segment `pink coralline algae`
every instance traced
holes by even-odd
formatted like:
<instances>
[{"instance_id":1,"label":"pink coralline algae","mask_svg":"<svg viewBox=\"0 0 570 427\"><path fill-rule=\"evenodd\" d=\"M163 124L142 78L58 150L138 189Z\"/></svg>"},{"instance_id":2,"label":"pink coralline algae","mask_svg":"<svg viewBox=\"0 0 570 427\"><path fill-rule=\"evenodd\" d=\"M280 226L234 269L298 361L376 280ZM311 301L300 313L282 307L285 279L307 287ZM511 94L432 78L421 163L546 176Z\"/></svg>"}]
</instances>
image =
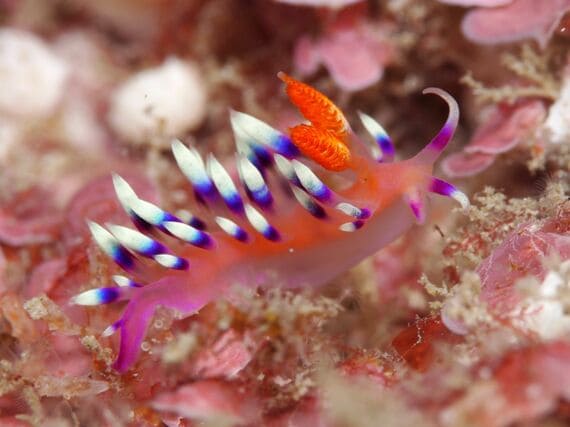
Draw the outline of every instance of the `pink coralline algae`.
<instances>
[{"instance_id":1,"label":"pink coralline algae","mask_svg":"<svg viewBox=\"0 0 570 427\"><path fill-rule=\"evenodd\" d=\"M483 425L487 427L502 427L525 422L546 414L559 411L563 414L569 398L570 373L570 345L562 340L549 343L535 345L513 350L495 362L488 362L479 367L480 377L489 379L478 379L467 393L456 400L443 411L442 416L443 425L448 426L465 425L466 420L476 420L476 425Z\"/></svg>"},{"instance_id":2,"label":"pink coralline algae","mask_svg":"<svg viewBox=\"0 0 570 427\"><path fill-rule=\"evenodd\" d=\"M559 255L563 260L570 259L570 209L566 208L556 217L542 224L530 223L521 227L514 232L482 262L477 271L481 279L481 297L493 312L500 313L506 313L515 308L521 297L515 286L518 280L528 276L533 276L543 279L546 272L543 261L548 255Z\"/></svg>"},{"instance_id":3,"label":"pink coralline algae","mask_svg":"<svg viewBox=\"0 0 570 427\"><path fill-rule=\"evenodd\" d=\"M389 39L387 28L379 25L366 22L358 10L349 9L341 12L334 22L326 27L321 34L315 38L306 35L299 38L296 44L293 58L296 70L303 76L308 76L314 74L321 64L325 66L335 83L343 90L351 92L361 90L378 82L384 74L384 69L394 58L396 51Z\"/></svg>"},{"instance_id":4,"label":"pink coralline algae","mask_svg":"<svg viewBox=\"0 0 570 427\"><path fill-rule=\"evenodd\" d=\"M71 247L77 240L86 239L88 235L88 231L85 225L85 220L88 219L94 221L119 221L122 217L122 213L121 208L114 195L112 180L109 176L104 176L92 180L77 191L68 204L66 211L66 222L67 226L63 232L64 242ZM158 193L149 180L140 174L132 172L128 172L131 177L134 189L147 197L149 201L154 202L158 201Z\"/></svg>"},{"instance_id":5,"label":"pink coralline algae","mask_svg":"<svg viewBox=\"0 0 570 427\"><path fill-rule=\"evenodd\" d=\"M528 0L439 0L444 3L466 6L480 6L467 13L462 23L462 31L466 37L476 43L487 44L507 43L530 39L535 39L542 48L546 46L561 19L570 8L570 0L550 0L546 1Z\"/></svg>"},{"instance_id":6,"label":"pink coralline algae","mask_svg":"<svg viewBox=\"0 0 570 427\"><path fill-rule=\"evenodd\" d=\"M506 425L521 420L530 419L556 409L560 399L567 401L570 397L568 390L570 383L570 345L566 342L554 342L533 347L525 348L508 354L497 367L494 372L494 378L499 384L503 395L506 399L504 410L495 412L495 417L498 413L502 413L501 419L493 421L497 425Z\"/></svg>"},{"instance_id":7,"label":"pink coralline algae","mask_svg":"<svg viewBox=\"0 0 570 427\"><path fill-rule=\"evenodd\" d=\"M248 401L250 397L245 389L239 390L228 383L216 380L206 380L184 385L174 391L158 395L152 402L152 407L161 412L173 414L182 418L198 420L205 420L221 422L225 421L234 424L239 424L242 420L250 418L251 414L252 402Z\"/></svg>"},{"instance_id":8,"label":"pink coralline algae","mask_svg":"<svg viewBox=\"0 0 570 427\"><path fill-rule=\"evenodd\" d=\"M497 155L508 151L531 138L546 116L546 108L543 101L531 99L529 100L521 100L514 104L502 103L492 107L488 113L487 118L474 134L470 142L461 152L450 155L442 162L442 168L447 175L453 177L464 177L474 175L481 172L487 168L494 162Z\"/></svg>"},{"instance_id":9,"label":"pink coralline algae","mask_svg":"<svg viewBox=\"0 0 570 427\"><path fill-rule=\"evenodd\" d=\"M489 314L501 324L511 326L524 333L531 332L547 339L557 337L569 324L560 302L553 297L563 285L564 279L554 272L549 272L544 261L550 257L557 257L563 262L570 259L570 210L568 206L561 205L555 217L540 222L534 221L523 224L507 236L475 270L480 280L480 299ZM443 323L456 334L463 335L469 332L468 326L449 315L455 302L453 295L443 307L442 314ZM533 277L539 283L537 295L526 298L519 288L520 281Z\"/></svg>"},{"instance_id":10,"label":"pink coralline algae","mask_svg":"<svg viewBox=\"0 0 570 427\"><path fill-rule=\"evenodd\" d=\"M11 200L0 207L0 243L12 246L21 246L48 243L53 242L59 238L60 234L60 229L64 221L63 215L50 203L46 191L39 188L34 188L29 190L15 195Z\"/></svg>"},{"instance_id":11,"label":"pink coralline algae","mask_svg":"<svg viewBox=\"0 0 570 427\"><path fill-rule=\"evenodd\" d=\"M449 156L443 161L441 166L447 176L456 177L465 177L475 175L483 171L492 165L495 159L495 155L483 153L471 153L461 152L459 153L455 153Z\"/></svg>"},{"instance_id":12,"label":"pink coralline algae","mask_svg":"<svg viewBox=\"0 0 570 427\"><path fill-rule=\"evenodd\" d=\"M194 373L197 377L204 378L233 378L243 369L249 364L253 357L255 346L252 341L246 337L242 337L233 330L229 330L222 335L211 347L205 349L199 353L193 366Z\"/></svg>"}]
</instances>

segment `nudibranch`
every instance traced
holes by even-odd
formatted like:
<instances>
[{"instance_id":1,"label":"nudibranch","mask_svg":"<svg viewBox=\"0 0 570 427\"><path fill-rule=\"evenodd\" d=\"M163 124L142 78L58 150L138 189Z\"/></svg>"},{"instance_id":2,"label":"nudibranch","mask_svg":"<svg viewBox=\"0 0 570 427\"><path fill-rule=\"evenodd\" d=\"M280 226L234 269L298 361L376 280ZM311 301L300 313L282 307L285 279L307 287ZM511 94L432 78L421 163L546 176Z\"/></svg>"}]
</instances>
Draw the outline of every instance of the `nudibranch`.
<instances>
[{"instance_id":1,"label":"nudibranch","mask_svg":"<svg viewBox=\"0 0 570 427\"><path fill-rule=\"evenodd\" d=\"M439 88L426 89L424 93L439 95L449 106L449 114L446 122L431 142L412 159L394 162L394 148L388 133L371 117L360 112L361 122L375 143L369 143L359 139L351 129L343 113L324 95L315 89L279 72L286 86L287 95L306 120L285 134L256 118L241 112L231 111L230 120L235 138L237 177L233 177L211 153L205 161L196 148L187 146L178 140L171 142L174 159L190 183L199 202L199 212L170 213L138 197L126 181L116 174L113 179L118 200L134 224L134 228L110 224L88 223L94 242L127 274L114 276L115 285L86 291L72 298L73 304L92 305L128 301L122 317L103 332L104 337L120 330L120 347L114 368L123 373L136 361L149 323L157 306L167 307L186 315L191 315L235 286L296 288L323 284L391 242L415 224L425 222L429 192L452 197L464 207L468 206L468 198L451 184L432 176L434 162L453 136L458 121L459 109L453 97Z\"/></svg>"}]
</instances>

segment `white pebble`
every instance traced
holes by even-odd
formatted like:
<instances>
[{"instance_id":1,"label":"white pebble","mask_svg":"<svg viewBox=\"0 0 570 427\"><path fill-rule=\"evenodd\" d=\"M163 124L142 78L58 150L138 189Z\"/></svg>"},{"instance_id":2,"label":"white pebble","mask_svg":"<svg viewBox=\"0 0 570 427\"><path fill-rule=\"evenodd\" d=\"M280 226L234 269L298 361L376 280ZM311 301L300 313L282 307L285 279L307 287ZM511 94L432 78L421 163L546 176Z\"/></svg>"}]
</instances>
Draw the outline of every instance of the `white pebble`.
<instances>
[{"instance_id":1,"label":"white pebble","mask_svg":"<svg viewBox=\"0 0 570 427\"><path fill-rule=\"evenodd\" d=\"M544 340L551 340L567 336L570 331L570 316L565 309L564 298L564 294L567 290L570 283L566 280L557 272L550 271L547 275L538 289L538 295L528 298L524 301L518 307L514 309L512 315L515 320L515 323L520 329L532 331Z\"/></svg>"},{"instance_id":2,"label":"white pebble","mask_svg":"<svg viewBox=\"0 0 570 427\"><path fill-rule=\"evenodd\" d=\"M9 120L0 119L0 167L6 167L8 166L4 163L8 158L10 151L21 141L22 137L20 128L11 121Z\"/></svg>"},{"instance_id":3,"label":"white pebble","mask_svg":"<svg viewBox=\"0 0 570 427\"><path fill-rule=\"evenodd\" d=\"M558 98L555 103L551 106L546 120L544 126L548 134L550 142L557 144L566 143L570 143L570 73L567 72L567 76L564 81L563 85Z\"/></svg>"},{"instance_id":4,"label":"white pebble","mask_svg":"<svg viewBox=\"0 0 570 427\"><path fill-rule=\"evenodd\" d=\"M68 71L66 63L53 53L51 49L44 41L32 34L24 31L12 29L1 29L0 34L0 79L2 87L0 94L0 113L13 117L26 118L39 118L48 116L53 113L64 92L64 88Z\"/></svg>"},{"instance_id":5,"label":"white pebble","mask_svg":"<svg viewBox=\"0 0 570 427\"><path fill-rule=\"evenodd\" d=\"M120 86L112 97L109 121L114 131L122 138L133 143L144 143L148 142L169 145L171 138L182 134L197 127L202 121L205 115L206 101L206 93L200 74L193 64L171 57L158 67L142 71L134 75Z\"/></svg>"}]
</instances>

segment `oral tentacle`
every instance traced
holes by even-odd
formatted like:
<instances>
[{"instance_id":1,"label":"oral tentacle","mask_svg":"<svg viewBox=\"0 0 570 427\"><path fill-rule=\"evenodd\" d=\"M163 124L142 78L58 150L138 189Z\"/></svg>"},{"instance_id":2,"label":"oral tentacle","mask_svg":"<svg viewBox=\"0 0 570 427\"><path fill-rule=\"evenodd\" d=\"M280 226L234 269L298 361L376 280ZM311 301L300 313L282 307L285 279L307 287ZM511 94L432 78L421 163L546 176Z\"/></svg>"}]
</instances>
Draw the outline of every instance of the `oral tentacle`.
<instances>
[{"instance_id":1,"label":"oral tentacle","mask_svg":"<svg viewBox=\"0 0 570 427\"><path fill-rule=\"evenodd\" d=\"M432 176L430 184L428 188L430 192L444 196L451 197L459 203L463 209L469 209L470 203L468 197L461 191L451 184L445 181Z\"/></svg>"},{"instance_id":2,"label":"oral tentacle","mask_svg":"<svg viewBox=\"0 0 570 427\"><path fill-rule=\"evenodd\" d=\"M426 94L435 94L442 98L448 105L449 109L448 118L438 133L430 142L416 157L416 159L425 164L433 164L438 158L451 140L457 127L459 118L459 108L457 102L450 94L443 90L438 88L427 88L421 93Z\"/></svg>"}]
</instances>

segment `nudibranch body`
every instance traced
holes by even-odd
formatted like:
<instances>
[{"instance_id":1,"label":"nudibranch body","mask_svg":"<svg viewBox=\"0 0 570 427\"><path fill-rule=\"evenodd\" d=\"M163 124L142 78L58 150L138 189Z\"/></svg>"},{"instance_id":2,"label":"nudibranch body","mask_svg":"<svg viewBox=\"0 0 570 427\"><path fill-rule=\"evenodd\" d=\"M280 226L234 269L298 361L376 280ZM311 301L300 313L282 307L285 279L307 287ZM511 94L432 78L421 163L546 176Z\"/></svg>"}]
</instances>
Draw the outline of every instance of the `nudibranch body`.
<instances>
[{"instance_id":1,"label":"nudibranch body","mask_svg":"<svg viewBox=\"0 0 570 427\"><path fill-rule=\"evenodd\" d=\"M88 290L71 299L74 304L92 305L129 300L121 318L103 332L106 336L120 330L120 349L114 368L123 373L136 361L148 325L156 308L161 305L190 315L236 286L295 288L323 284L397 238L415 223L424 221L427 209L427 194L431 192L455 198L465 207L469 203L464 194L450 184L432 176L433 163L452 137L458 118L458 106L450 95L439 89L425 90L443 97L450 109L448 119L434 139L416 157L395 163L392 142L382 127L369 116L360 114L363 125L376 142L369 145L358 139L351 130L345 117L329 99L311 87L280 73L279 77L285 82L288 96L308 121L292 128L289 135L279 132L260 120L243 113L232 111L231 120L237 147L236 163L240 181L233 178L213 155L208 155L206 163L196 149L175 140L172 145L174 157L182 173L188 178L201 205L201 217L184 212L175 215L139 198L125 180L116 175L113 179L119 201L137 229L114 225L103 226L90 222L89 226L95 241L105 253L127 272L127 276L114 276L116 286Z\"/></svg>"}]
</instances>

